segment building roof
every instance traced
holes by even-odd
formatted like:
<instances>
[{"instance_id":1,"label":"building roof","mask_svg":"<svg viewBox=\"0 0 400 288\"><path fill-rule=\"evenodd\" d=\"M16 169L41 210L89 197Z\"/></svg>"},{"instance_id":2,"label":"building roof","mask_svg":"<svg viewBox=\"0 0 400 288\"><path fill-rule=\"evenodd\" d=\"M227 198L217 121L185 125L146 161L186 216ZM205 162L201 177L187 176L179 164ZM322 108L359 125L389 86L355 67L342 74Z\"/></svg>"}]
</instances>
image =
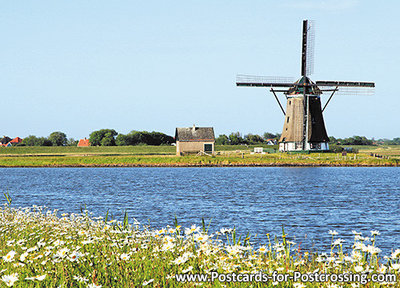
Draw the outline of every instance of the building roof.
<instances>
[{"instance_id":1,"label":"building roof","mask_svg":"<svg viewBox=\"0 0 400 288\"><path fill-rule=\"evenodd\" d=\"M175 139L177 141L187 141L191 142L202 141L215 141L214 131L212 127L196 127L194 124L193 127L183 128L176 128Z\"/></svg>"},{"instance_id":2,"label":"building roof","mask_svg":"<svg viewBox=\"0 0 400 288\"><path fill-rule=\"evenodd\" d=\"M85 139L80 139L78 145L76 146L81 147L86 147L90 146L90 142L89 139L83 138Z\"/></svg>"},{"instance_id":3,"label":"building roof","mask_svg":"<svg viewBox=\"0 0 400 288\"><path fill-rule=\"evenodd\" d=\"M2 144L6 144L12 140L12 139L6 136L5 136L1 139L0 140L1 145Z\"/></svg>"},{"instance_id":4,"label":"building roof","mask_svg":"<svg viewBox=\"0 0 400 288\"><path fill-rule=\"evenodd\" d=\"M23 139L19 138L21 137L17 137L13 139L9 142L12 143L21 143Z\"/></svg>"}]
</instances>

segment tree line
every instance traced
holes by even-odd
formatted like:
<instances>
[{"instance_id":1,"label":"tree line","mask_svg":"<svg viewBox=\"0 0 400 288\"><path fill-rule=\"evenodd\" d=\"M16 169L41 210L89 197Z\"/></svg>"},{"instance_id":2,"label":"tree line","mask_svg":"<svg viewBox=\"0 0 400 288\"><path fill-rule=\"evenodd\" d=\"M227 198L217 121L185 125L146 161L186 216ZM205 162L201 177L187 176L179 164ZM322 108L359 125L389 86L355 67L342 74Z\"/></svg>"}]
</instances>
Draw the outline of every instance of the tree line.
<instances>
[{"instance_id":1,"label":"tree line","mask_svg":"<svg viewBox=\"0 0 400 288\"><path fill-rule=\"evenodd\" d=\"M138 131L134 130L125 135L117 132L113 129L101 129L92 132L89 136L89 139L91 146L118 146L141 145L170 145L176 141L173 137L160 132L156 132ZM77 146L78 141L73 138L67 138L67 134L57 131L52 133L47 137L39 137L32 135L25 137L21 143L17 144L17 146Z\"/></svg>"},{"instance_id":2,"label":"tree line","mask_svg":"<svg viewBox=\"0 0 400 288\"><path fill-rule=\"evenodd\" d=\"M243 136L240 132L232 132L232 133L227 136L228 135L223 134L219 135L215 140L215 144L218 145L255 145L264 143L268 140L271 139L277 141L279 141L281 134L277 133L276 134L268 132L266 132L261 136L257 134L247 134Z\"/></svg>"},{"instance_id":3,"label":"tree line","mask_svg":"<svg viewBox=\"0 0 400 288\"><path fill-rule=\"evenodd\" d=\"M373 138L369 139L364 136L355 136L347 138L336 138L331 136L330 138L329 136L330 142L331 144L346 145L400 145L400 137L398 137L391 139L379 139L377 140Z\"/></svg>"},{"instance_id":4,"label":"tree line","mask_svg":"<svg viewBox=\"0 0 400 288\"><path fill-rule=\"evenodd\" d=\"M64 132L56 131L51 133L48 137L38 137L34 135L30 135L24 138L22 142L16 145L19 146L76 146L78 142L75 139L71 138L67 138L67 136Z\"/></svg>"},{"instance_id":5,"label":"tree line","mask_svg":"<svg viewBox=\"0 0 400 288\"><path fill-rule=\"evenodd\" d=\"M92 146L119 146L142 145L169 145L176 142L173 137L160 132L156 132L138 131L134 130L125 135L117 133L114 129L100 129L102 130L95 131L90 134L89 140Z\"/></svg>"},{"instance_id":6,"label":"tree line","mask_svg":"<svg viewBox=\"0 0 400 288\"><path fill-rule=\"evenodd\" d=\"M127 134L118 133L113 129L101 129L92 132L89 136L89 140L92 146L119 146L142 145L170 145L176 141L172 136L159 132L155 132L139 131L133 130ZM273 140L278 142L281 134L266 132L261 135L248 133L244 135L239 132L233 132L228 135L224 134L220 134L215 140L215 145L250 145L265 144L267 140ZM76 146L79 142L73 138L67 138L66 134L60 131L56 131L51 133L48 137L39 137L32 135L25 137L21 143L16 146ZM375 140L374 138L370 139L364 136L354 136L346 138L337 138L330 136L330 144L343 145L400 145L400 137L389 139L381 139Z\"/></svg>"}]
</instances>

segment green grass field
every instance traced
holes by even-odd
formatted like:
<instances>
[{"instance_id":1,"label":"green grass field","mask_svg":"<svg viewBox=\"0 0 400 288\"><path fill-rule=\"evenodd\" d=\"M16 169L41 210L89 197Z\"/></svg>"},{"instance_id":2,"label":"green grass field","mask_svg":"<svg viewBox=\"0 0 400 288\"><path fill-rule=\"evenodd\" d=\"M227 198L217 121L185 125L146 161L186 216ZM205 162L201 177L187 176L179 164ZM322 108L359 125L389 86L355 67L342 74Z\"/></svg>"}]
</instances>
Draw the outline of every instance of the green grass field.
<instances>
[{"instance_id":1,"label":"green grass field","mask_svg":"<svg viewBox=\"0 0 400 288\"><path fill-rule=\"evenodd\" d=\"M400 160L400 147L392 146L381 147L377 146L354 146L361 152L357 154L348 153L345 157L340 154L332 153L290 154L285 153L259 154L250 154L254 147L259 145L246 146L242 145L233 146L216 146L217 155L212 157L191 155L182 157L175 156L175 146L122 146L105 147L0 147L0 167L18 167L79 166L84 167L89 166L122 166L235 166L359 166L396 166ZM371 153L386 156L382 158L370 156ZM269 148L272 146L264 146Z\"/></svg>"},{"instance_id":2,"label":"green grass field","mask_svg":"<svg viewBox=\"0 0 400 288\"><path fill-rule=\"evenodd\" d=\"M125 154L138 155L145 154L150 155L175 154L175 146L152 146L140 145L138 146L99 146L87 147L65 146L46 147L36 146L28 146L6 147L0 147L0 157L4 155L22 155L26 154L43 155L51 155L64 154L66 155L73 154L77 155L82 154Z\"/></svg>"}]
</instances>

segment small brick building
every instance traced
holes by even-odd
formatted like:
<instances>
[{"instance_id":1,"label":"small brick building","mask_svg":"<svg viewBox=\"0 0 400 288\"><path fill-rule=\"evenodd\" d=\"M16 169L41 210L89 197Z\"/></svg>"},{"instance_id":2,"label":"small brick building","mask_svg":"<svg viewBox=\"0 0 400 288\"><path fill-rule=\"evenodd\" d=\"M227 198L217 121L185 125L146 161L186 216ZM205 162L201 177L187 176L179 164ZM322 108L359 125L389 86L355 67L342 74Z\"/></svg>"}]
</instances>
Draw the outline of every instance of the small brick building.
<instances>
[{"instance_id":1,"label":"small brick building","mask_svg":"<svg viewBox=\"0 0 400 288\"><path fill-rule=\"evenodd\" d=\"M175 138L176 142L176 155L180 156L186 154L203 152L209 154L214 154L215 137L213 127L196 127L194 124L193 127L183 128L176 128Z\"/></svg>"}]
</instances>

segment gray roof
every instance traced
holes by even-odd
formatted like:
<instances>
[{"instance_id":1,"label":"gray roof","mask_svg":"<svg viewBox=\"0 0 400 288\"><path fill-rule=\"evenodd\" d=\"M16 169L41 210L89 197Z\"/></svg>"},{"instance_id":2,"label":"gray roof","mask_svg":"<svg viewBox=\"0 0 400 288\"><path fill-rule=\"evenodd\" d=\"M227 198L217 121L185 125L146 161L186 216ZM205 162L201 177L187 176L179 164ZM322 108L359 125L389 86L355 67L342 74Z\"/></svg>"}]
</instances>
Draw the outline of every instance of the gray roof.
<instances>
[{"instance_id":1,"label":"gray roof","mask_svg":"<svg viewBox=\"0 0 400 288\"><path fill-rule=\"evenodd\" d=\"M6 144L12 140L12 139L7 136L4 136L4 137L0 139L0 143L2 144Z\"/></svg>"},{"instance_id":2,"label":"gray roof","mask_svg":"<svg viewBox=\"0 0 400 288\"><path fill-rule=\"evenodd\" d=\"M176 128L175 139L177 141L213 141L215 140L214 131L212 127L198 127L192 126L194 127L182 128Z\"/></svg>"}]
</instances>

